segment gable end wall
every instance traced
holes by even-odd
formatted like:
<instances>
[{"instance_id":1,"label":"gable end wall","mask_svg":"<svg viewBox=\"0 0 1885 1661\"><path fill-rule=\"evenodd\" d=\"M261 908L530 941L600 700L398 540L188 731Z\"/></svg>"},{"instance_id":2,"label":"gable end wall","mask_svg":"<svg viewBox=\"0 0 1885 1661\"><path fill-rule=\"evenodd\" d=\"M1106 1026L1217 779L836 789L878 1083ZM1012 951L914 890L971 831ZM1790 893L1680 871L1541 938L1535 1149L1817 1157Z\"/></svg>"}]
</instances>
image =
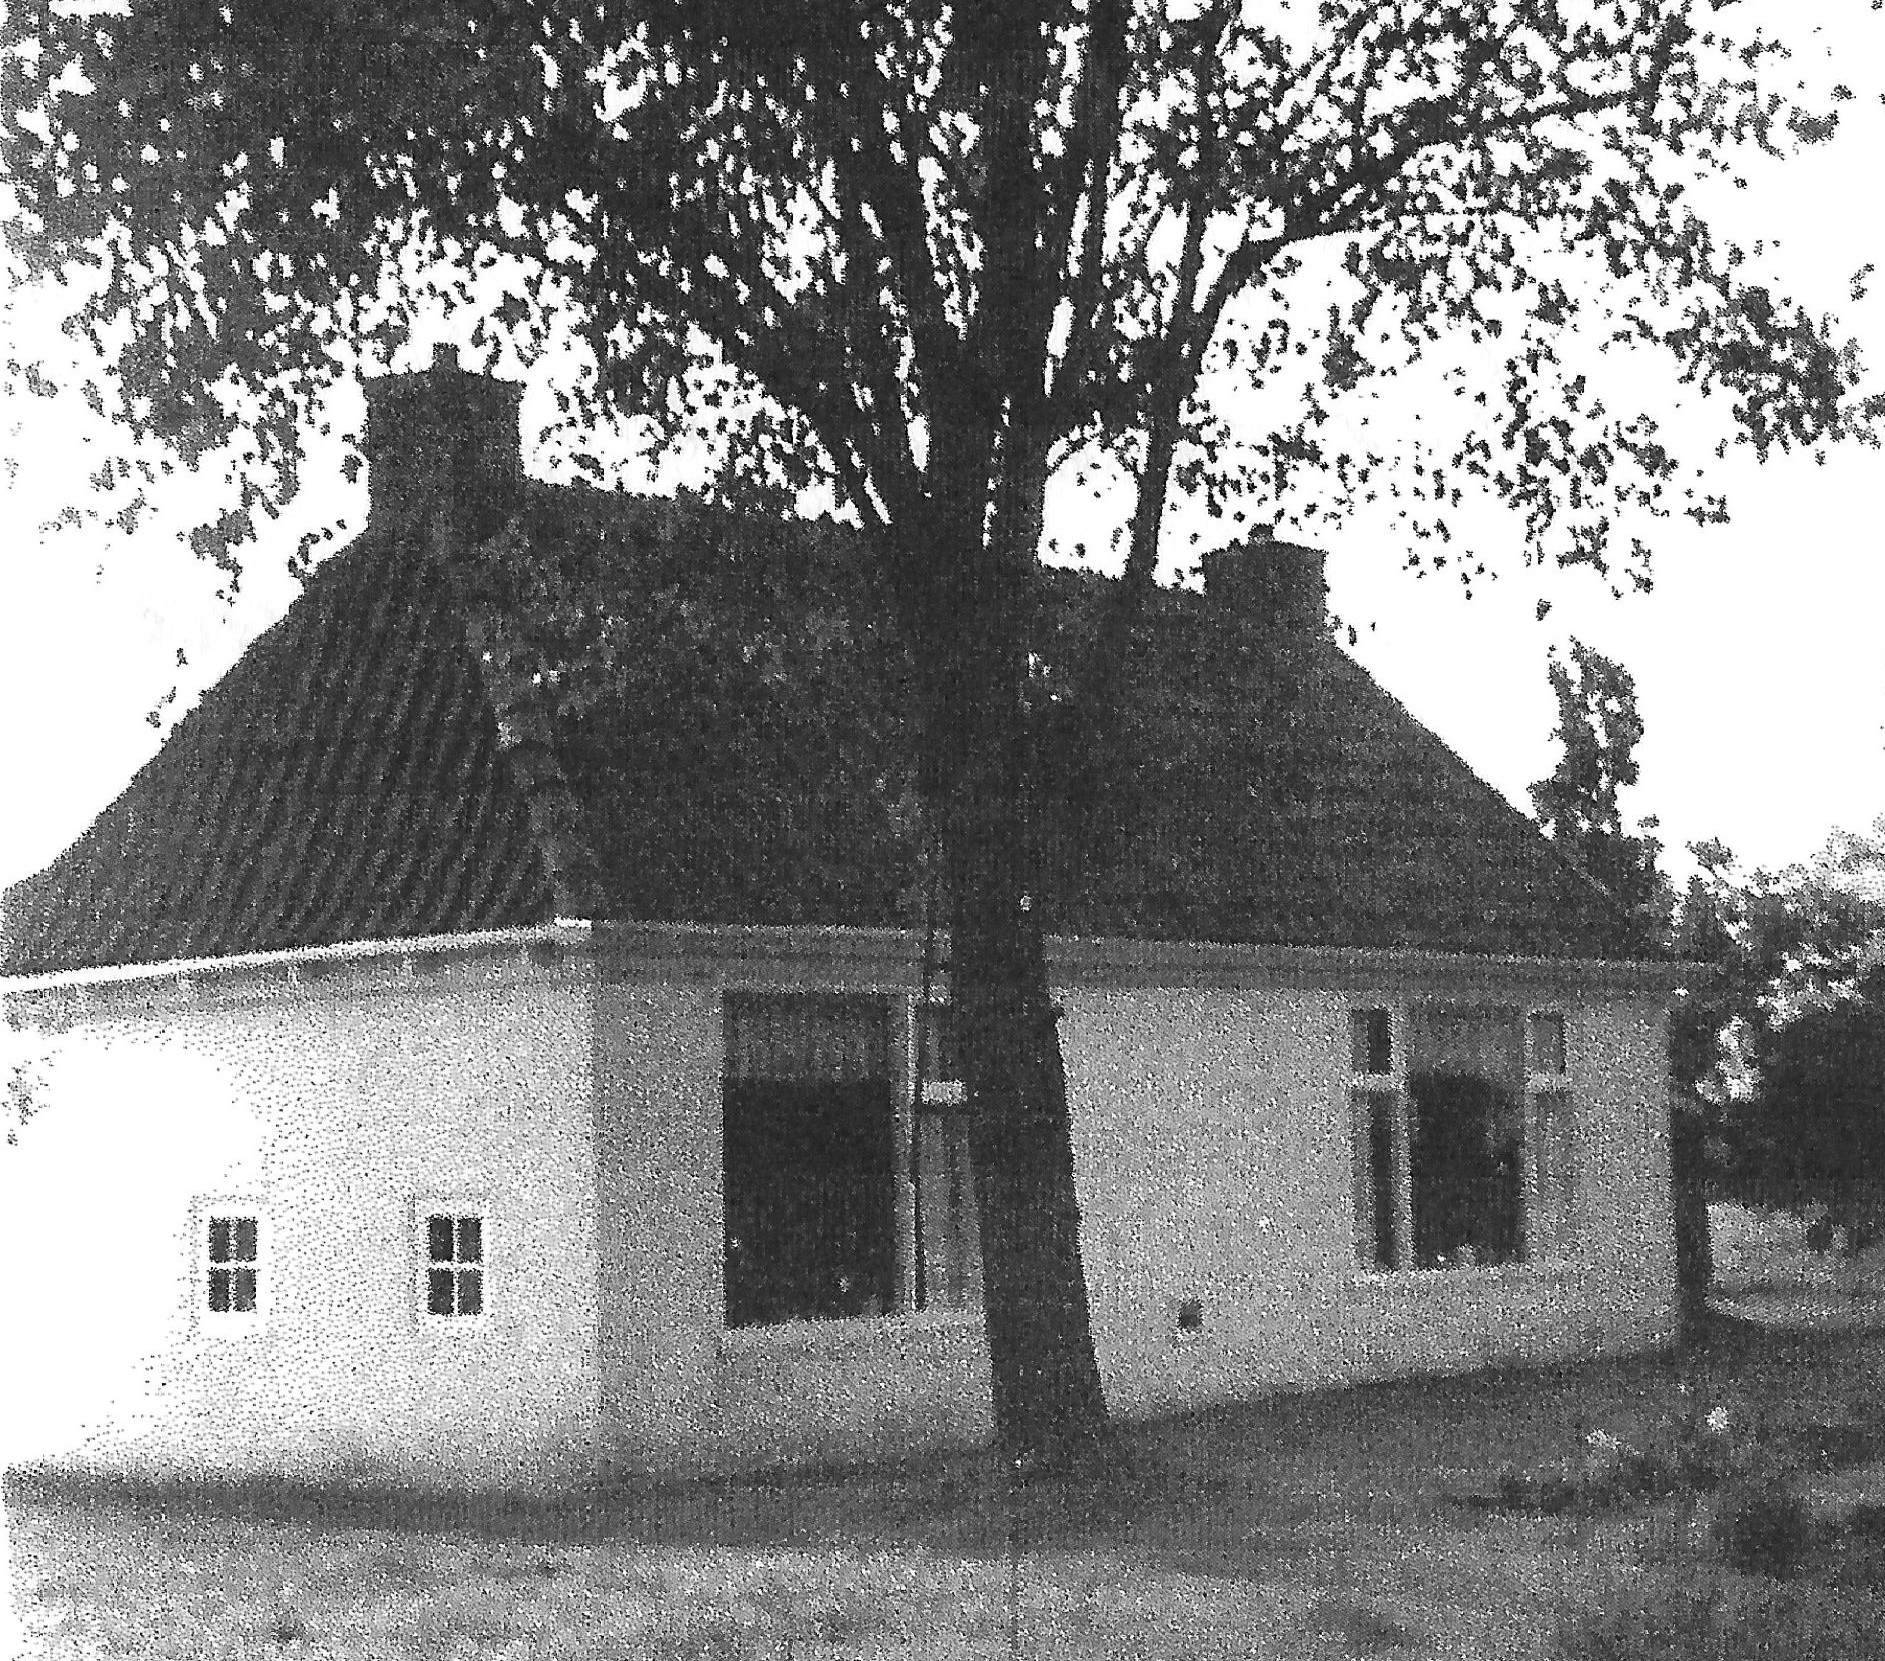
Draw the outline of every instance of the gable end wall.
<instances>
[{"instance_id":1,"label":"gable end wall","mask_svg":"<svg viewBox=\"0 0 1885 1661\"><path fill-rule=\"evenodd\" d=\"M157 988L140 1012L124 994L94 998L91 1013L51 1040L47 1102L14 1149L22 1203L7 1206L9 1262L41 1262L51 1272L23 1278L14 1306L34 1351L56 1362L24 1386L10 1457L153 1480L284 1478L367 1487L558 1489L592 1476L597 1435L591 1048L594 997L585 966L434 960L415 972L355 964L298 987L281 975ZM421 1317L414 1201L485 1213L486 1317L475 1322L428 1322ZM265 1322L242 1333L204 1319L198 1239L204 1199L263 1216Z\"/></svg>"}]
</instances>

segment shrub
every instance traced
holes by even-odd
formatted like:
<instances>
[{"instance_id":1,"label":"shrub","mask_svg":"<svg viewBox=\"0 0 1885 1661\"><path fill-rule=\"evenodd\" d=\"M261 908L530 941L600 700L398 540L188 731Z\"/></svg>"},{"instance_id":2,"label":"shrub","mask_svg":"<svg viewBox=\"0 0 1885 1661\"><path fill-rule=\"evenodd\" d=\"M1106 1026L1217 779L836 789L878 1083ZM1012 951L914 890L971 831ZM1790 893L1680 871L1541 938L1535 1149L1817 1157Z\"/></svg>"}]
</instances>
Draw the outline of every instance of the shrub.
<instances>
[{"instance_id":1,"label":"shrub","mask_svg":"<svg viewBox=\"0 0 1885 1661\"><path fill-rule=\"evenodd\" d=\"M1572 1619L1560 1626L1556 1649L1561 1661L1781 1661L1885 1661L1885 1625L1878 1600L1843 1593L1811 1583L1756 1582L1715 1586L1654 1584L1624 1591L1597 1614Z\"/></svg>"},{"instance_id":2,"label":"shrub","mask_svg":"<svg viewBox=\"0 0 1885 1661\"><path fill-rule=\"evenodd\" d=\"M1777 1487L1735 1486L1723 1493L1716 1513L1713 1530L1715 1542L1726 1564L1740 1572L1784 1579L1796 1573L1811 1541L1810 1520L1798 1498Z\"/></svg>"}]
</instances>

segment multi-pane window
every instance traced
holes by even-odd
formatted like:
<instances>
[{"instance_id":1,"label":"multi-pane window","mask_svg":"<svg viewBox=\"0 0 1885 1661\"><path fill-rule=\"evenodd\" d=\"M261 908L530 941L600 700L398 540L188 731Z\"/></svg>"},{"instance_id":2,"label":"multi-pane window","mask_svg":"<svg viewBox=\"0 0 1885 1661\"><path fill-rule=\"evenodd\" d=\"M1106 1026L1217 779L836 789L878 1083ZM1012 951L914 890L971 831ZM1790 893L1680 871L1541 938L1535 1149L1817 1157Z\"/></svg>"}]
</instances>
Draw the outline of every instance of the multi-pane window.
<instances>
[{"instance_id":1,"label":"multi-pane window","mask_svg":"<svg viewBox=\"0 0 1885 1661\"><path fill-rule=\"evenodd\" d=\"M1567 1072L1564 1016L1556 1013L1439 1005L1350 1011L1350 1088L1356 1253L1363 1266L1380 1269L1458 1267L1512 1263L1562 1250L1568 1242L1575 1190L1574 1128Z\"/></svg>"},{"instance_id":2,"label":"multi-pane window","mask_svg":"<svg viewBox=\"0 0 1885 1661\"><path fill-rule=\"evenodd\" d=\"M474 1317L484 1314L484 1228L482 1216L433 1212L424 1218L425 1250L425 1311L430 1317Z\"/></svg>"},{"instance_id":3,"label":"multi-pane window","mask_svg":"<svg viewBox=\"0 0 1885 1661\"><path fill-rule=\"evenodd\" d=\"M254 1315L260 1311L261 1221L257 1215L215 1211L205 1217L206 1307L211 1315Z\"/></svg>"},{"instance_id":4,"label":"multi-pane window","mask_svg":"<svg viewBox=\"0 0 1885 1661\"><path fill-rule=\"evenodd\" d=\"M970 1139L970 1119L950 1008L946 1004L930 1003L916 1007L919 1089L915 1123L916 1220L916 1302L920 1307L960 1309L978 1306L981 1298L981 1254Z\"/></svg>"}]
</instances>

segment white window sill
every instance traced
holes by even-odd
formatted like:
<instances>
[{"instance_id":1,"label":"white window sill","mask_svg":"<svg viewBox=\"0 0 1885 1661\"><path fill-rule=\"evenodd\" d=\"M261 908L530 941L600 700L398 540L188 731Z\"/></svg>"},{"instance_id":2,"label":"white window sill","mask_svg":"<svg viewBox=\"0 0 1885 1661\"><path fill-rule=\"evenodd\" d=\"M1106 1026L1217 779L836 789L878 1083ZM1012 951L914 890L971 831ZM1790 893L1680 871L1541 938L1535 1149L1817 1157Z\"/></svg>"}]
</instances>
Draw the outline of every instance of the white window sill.
<instances>
[{"instance_id":1,"label":"white window sill","mask_svg":"<svg viewBox=\"0 0 1885 1661\"><path fill-rule=\"evenodd\" d=\"M1416 1295L1450 1287L1559 1282L1578 1270L1575 1259L1554 1257L1525 1263L1368 1271L1352 1269L1344 1278L1349 1289L1404 1291Z\"/></svg>"},{"instance_id":2,"label":"white window sill","mask_svg":"<svg viewBox=\"0 0 1885 1661\"><path fill-rule=\"evenodd\" d=\"M196 1321L197 1336L212 1343L229 1342L253 1342L268 1332L269 1324L266 1312L232 1314L203 1311L198 1314Z\"/></svg>"},{"instance_id":3,"label":"white window sill","mask_svg":"<svg viewBox=\"0 0 1885 1661\"><path fill-rule=\"evenodd\" d=\"M720 1352L731 1355L809 1349L895 1341L900 1336L914 1333L943 1332L963 1329L982 1330L984 1319L981 1307L965 1309L926 1309L870 1316L844 1317L725 1328L720 1335Z\"/></svg>"},{"instance_id":4,"label":"white window sill","mask_svg":"<svg viewBox=\"0 0 1885 1661\"><path fill-rule=\"evenodd\" d=\"M488 1312L474 1316L447 1316L421 1314L416 1321L416 1330L420 1335L436 1339L442 1342L454 1342L489 1332L492 1327L492 1319Z\"/></svg>"}]
</instances>

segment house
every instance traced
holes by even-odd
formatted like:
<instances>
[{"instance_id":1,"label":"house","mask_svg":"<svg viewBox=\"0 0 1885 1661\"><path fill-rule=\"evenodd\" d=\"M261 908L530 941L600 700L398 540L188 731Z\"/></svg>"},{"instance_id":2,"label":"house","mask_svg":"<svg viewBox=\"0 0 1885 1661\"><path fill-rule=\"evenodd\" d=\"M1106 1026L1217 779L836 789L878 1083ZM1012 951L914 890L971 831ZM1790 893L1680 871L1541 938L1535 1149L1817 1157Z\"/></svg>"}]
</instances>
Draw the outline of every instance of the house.
<instances>
[{"instance_id":1,"label":"house","mask_svg":"<svg viewBox=\"0 0 1885 1661\"><path fill-rule=\"evenodd\" d=\"M444 364L373 389L370 518L69 851L3 896L1 982L15 1039L40 1045L45 1105L5 1155L34 1227L12 1321L72 1435L13 1455L113 1475L535 1489L642 1475L851 1458L985 1439L990 1421L973 1181L892 641L842 533L527 482L519 467L516 391ZM1615 904L1330 642L1318 556L1263 539L1209 563L1204 590L1156 597L1128 723L1103 786L1049 780L1038 894L1059 1001L1096 1345L1112 1408L1127 1416L1317 1384L1627 1351L1669 1342L1675 1323L1664 1017L1678 969L1642 948ZM1052 720L1058 662L1092 617L1099 580L1065 572L1044 586L1035 653L1042 720Z\"/></svg>"}]
</instances>

